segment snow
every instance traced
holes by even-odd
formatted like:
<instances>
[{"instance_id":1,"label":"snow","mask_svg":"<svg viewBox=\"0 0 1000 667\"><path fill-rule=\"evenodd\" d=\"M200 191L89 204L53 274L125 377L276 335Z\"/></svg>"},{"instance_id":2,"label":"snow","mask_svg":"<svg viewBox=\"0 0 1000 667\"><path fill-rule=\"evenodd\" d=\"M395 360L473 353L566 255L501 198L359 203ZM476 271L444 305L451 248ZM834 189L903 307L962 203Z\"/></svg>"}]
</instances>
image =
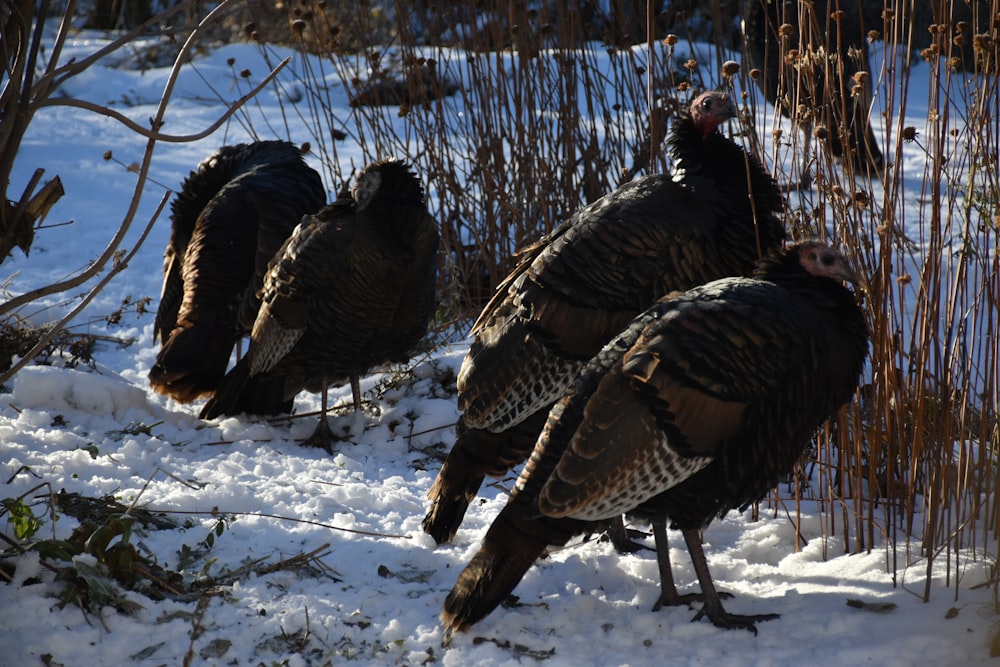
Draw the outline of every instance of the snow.
<instances>
[{"instance_id":1,"label":"snow","mask_svg":"<svg viewBox=\"0 0 1000 667\"><path fill-rule=\"evenodd\" d=\"M360 417L341 409L333 426L348 436L333 455L295 443L312 432L315 416L271 422L243 417L204 423L197 418L199 405L179 405L152 392L145 377L156 352L150 315L125 314L122 324L112 328L96 317L115 309L125 297L158 296L169 223L164 214L137 256L77 320L75 330L136 340L130 345L102 342L95 353L96 368L30 365L19 372L0 401L0 498L24 498L44 523L37 537L67 538L79 522L67 514L52 515L38 497L62 490L95 498L108 495L176 520L176 529L133 528L133 542L166 569L178 568L183 552L211 547L183 574L226 581L199 598L157 600L137 591L123 593L135 612L105 606L89 615L57 598L64 587L32 552L18 558L13 581L0 586L0 665L76 665L180 665L191 652L191 665L326 665L354 659L363 664L525 665L688 665L784 667L802 665L985 665L996 618L988 588L973 589L986 579L990 565L961 554L962 578L947 580L941 564L932 570L930 603L921 601L927 564L898 544L900 569L893 581L890 546L850 555L839 538L823 538L817 506L803 504L803 546L797 551L795 531L785 512L732 513L705 532L705 549L717 587L736 596L726 607L736 613L780 613L782 618L758 624L759 635L690 622L695 611L684 607L650 612L660 590L654 551L620 556L606 541L578 540L532 567L516 590L522 606L500 609L446 645L436 618L442 601L503 503L512 478L482 488L453 544L437 547L420 529L426 494L441 462L431 454L451 447L455 420L454 378L468 343L459 340L413 360L399 385L372 394L392 378L379 372L363 380L362 390L376 398ZM47 222L74 220L73 227L40 231L27 259L17 250L0 271L18 293L71 274L99 255L122 219L135 183L130 172L101 156L109 149L125 164L140 160L146 141L109 118L57 105L38 112L19 153L10 192L18 192L36 166L62 178L66 192ZM254 47L234 44L200 56L182 72L164 129L173 134L197 133L225 109L218 97L238 98L227 57L261 77L269 70ZM129 71L98 66L66 83L63 92L115 107L141 124L154 113L168 70ZM164 193L220 145L249 139L245 128L234 122L197 143L157 144L146 191L127 243L132 243ZM672 533L675 577L683 592L698 583L678 534ZM93 51L101 36L75 35L64 57ZM924 160L904 160L916 207ZM928 83L926 65L916 65L909 91L918 102ZM318 410L319 396L302 393L295 402L298 414ZM363 152L349 141L337 147L341 160L360 160ZM329 94L344 115L350 109L344 92L333 82ZM294 567L264 567L314 551L316 558ZM849 606L848 600L896 605L884 613ZM275 112L276 98L269 88L259 97L260 113ZM30 316L37 324L54 318L62 309L56 304ZM331 392L331 401L347 403L351 390L343 386ZM920 103L907 109L920 127ZM81 569L95 562L93 556L77 556Z\"/></svg>"}]
</instances>

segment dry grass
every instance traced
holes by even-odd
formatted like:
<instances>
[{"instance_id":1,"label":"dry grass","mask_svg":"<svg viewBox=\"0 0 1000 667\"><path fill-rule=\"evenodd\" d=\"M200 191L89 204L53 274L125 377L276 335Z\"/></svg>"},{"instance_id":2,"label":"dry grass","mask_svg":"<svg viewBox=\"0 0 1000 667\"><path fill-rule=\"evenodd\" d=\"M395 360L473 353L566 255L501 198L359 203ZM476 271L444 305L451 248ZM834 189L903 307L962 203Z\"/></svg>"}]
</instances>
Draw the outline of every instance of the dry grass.
<instances>
[{"instance_id":1,"label":"dry grass","mask_svg":"<svg viewBox=\"0 0 1000 667\"><path fill-rule=\"evenodd\" d=\"M893 67L884 57L874 62L872 75L878 83L872 112L886 119L880 140L891 163L878 182L817 160L817 188L802 198L802 211L851 251L869 281L866 299L872 336L870 381L862 397L818 444L818 497L826 501L830 535L840 530L850 551L892 544L893 568L926 566L928 575L934 560L947 557L956 592L963 567L957 555L973 553L991 563L997 554L996 477L998 381L998 350L994 334L1000 307L998 300L998 138L996 120L998 110L996 23L963 25L938 23L930 32L932 43L919 53L931 68L928 99L919 99L908 93L906 68ZM888 13L879 29L885 54L905 50L912 25L904 13ZM905 127L909 108L927 106L926 124L918 128ZM966 39L976 41L971 70L987 74L979 77L961 68ZM988 4L988 17L998 17L998 2ZM902 152L907 142L919 150L913 151Z\"/></svg>"}]
</instances>

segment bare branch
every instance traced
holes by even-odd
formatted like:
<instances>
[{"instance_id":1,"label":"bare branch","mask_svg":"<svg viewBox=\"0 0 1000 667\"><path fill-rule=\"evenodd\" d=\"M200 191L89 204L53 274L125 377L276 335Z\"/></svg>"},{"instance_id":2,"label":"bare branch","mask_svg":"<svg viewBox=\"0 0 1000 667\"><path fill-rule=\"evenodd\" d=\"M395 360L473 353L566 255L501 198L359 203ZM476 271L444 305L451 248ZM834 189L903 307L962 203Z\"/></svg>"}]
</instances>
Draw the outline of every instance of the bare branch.
<instances>
[{"instance_id":1,"label":"bare branch","mask_svg":"<svg viewBox=\"0 0 1000 667\"><path fill-rule=\"evenodd\" d=\"M150 136L139 170L137 181L128 210L118 230L99 258L77 275L67 280L30 291L9 300L0 307L0 316L42 297L77 287L101 272L108 261L117 250L130 227L139 204L147 177L156 141L156 136ZM169 75L155 116L152 122L154 128L162 126L164 116L175 84L187 54L203 31L236 0L224 0L219 6L207 15L191 33L175 59L173 66Z\"/></svg>"},{"instance_id":2,"label":"bare branch","mask_svg":"<svg viewBox=\"0 0 1000 667\"><path fill-rule=\"evenodd\" d=\"M291 55L282 61L256 86L249 92L230 105L224 113L212 124L207 128L199 133L188 135L172 135L162 134L144 127L127 117L109 107L74 98L62 98L48 99L38 105L39 108L53 106L66 106L83 109L101 115L110 117L118 121L134 132L153 140L171 143L185 143L202 139L212 134L242 106L262 90L291 60Z\"/></svg>"},{"instance_id":3,"label":"bare branch","mask_svg":"<svg viewBox=\"0 0 1000 667\"><path fill-rule=\"evenodd\" d=\"M0 385L8 380L42 351L55 336L99 294L111 279L126 268L131 260L141 247L166 204L171 193L167 192L163 196L159 205L136 243L126 257L116 264L112 268L90 291L81 302L39 338L35 345L6 371L0 375Z\"/></svg>"},{"instance_id":4,"label":"bare branch","mask_svg":"<svg viewBox=\"0 0 1000 667\"><path fill-rule=\"evenodd\" d=\"M150 27L165 20L192 3L182 2L162 12L116 39L92 54L80 60L72 60L64 65L56 67L56 63L64 42L72 26L69 19L75 6L75 0L72 7L68 7L64 15L64 21L60 26L46 72L31 89L31 99L47 98L49 94L66 80L85 70L102 58L135 40L137 37L145 35Z\"/></svg>"}]
</instances>

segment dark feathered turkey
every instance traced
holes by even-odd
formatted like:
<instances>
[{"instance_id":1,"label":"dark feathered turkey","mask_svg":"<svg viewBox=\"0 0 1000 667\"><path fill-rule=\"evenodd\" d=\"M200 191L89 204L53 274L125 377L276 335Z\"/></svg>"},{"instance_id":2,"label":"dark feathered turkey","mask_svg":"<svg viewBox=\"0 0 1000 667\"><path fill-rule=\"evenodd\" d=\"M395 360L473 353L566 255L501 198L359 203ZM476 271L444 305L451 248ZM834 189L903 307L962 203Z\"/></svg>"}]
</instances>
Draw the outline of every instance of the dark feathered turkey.
<instances>
[{"instance_id":1,"label":"dark feathered turkey","mask_svg":"<svg viewBox=\"0 0 1000 667\"><path fill-rule=\"evenodd\" d=\"M320 175L306 164L298 148L286 141L263 141L223 147L188 176L172 205L172 232L164 257L164 282L154 326L155 336L161 343L161 349L148 377L153 390L187 403L214 391L225 373L236 341L249 332L259 304L256 297L269 261L304 214L317 211L327 202Z\"/></svg>"},{"instance_id":2,"label":"dark feathered turkey","mask_svg":"<svg viewBox=\"0 0 1000 667\"><path fill-rule=\"evenodd\" d=\"M357 377L378 363L406 361L413 347L423 336L434 313L438 242L438 227L427 211L421 182L403 161L386 160L366 166L358 175L352 192L303 220L275 256L264 279L260 310L254 323L248 352L224 379L215 395L206 405L201 416L206 419L246 412L265 402L258 394L277 390L284 400L291 400L300 390L323 393L324 414L310 443L330 448L326 415L326 389L335 382L351 379L357 409Z\"/></svg>"},{"instance_id":3,"label":"dark feathered turkey","mask_svg":"<svg viewBox=\"0 0 1000 667\"><path fill-rule=\"evenodd\" d=\"M795 0L745 0L744 30L750 67L761 71L757 81L767 100L803 129L805 140L803 159L807 160L814 127L822 126L828 129L829 138L825 142L833 156L850 160L858 172L879 176L883 167L883 157L875 137L869 117L874 77L868 53L861 0L815 1L806 3ZM789 53L800 56L789 61ZM806 113L799 113L800 104ZM802 63L814 63L810 68ZM808 179L805 168L802 177Z\"/></svg>"},{"instance_id":4,"label":"dark feathered turkey","mask_svg":"<svg viewBox=\"0 0 1000 667\"><path fill-rule=\"evenodd\" d=\"M712 92L701 94L675 122L668 140L668 149L674 164L675 176L651 175L632 181L581 210L524 253L524 259L503 282L472 328L473 341L458 376L460 419L454 445L430 491L431 506L422 526L439 544L452 539L486 475L501 476L528 456L551 404L561 397L581 367L632 319L661 296L725 276L749 274L761 252L780 245L785 233L777 215L783 204L773 180L755 159L717 130L718 125L737 114L733 103L722 93Z\"/></svg>"},{"instance_id":5,"label":"dark feathered turkey","mask_svg":"<svg viewBox=\"0 0 1000 667\"><path fill-rule=\"evenodd\" d=\"M822 243L807 242L776 251L763 260L753 278L725 278L661 300L635 320L585 367L566 396L555 405L508 502L489 529L480 548L444 602L441 620L448 630L463 629L488 614L511 593L529 567L549 546L562 544L602 520L633 512L663 521L668 517L685 535L706 602L701 612L721 627L754 627L754 622L775 616L736 616L725 611L714 588L701 547L699 530L731 508L741 508L760 498L791 470L819 425L853 397L867 350L867 331L862 312L842 280L853 280L853 273L841 255Z\"/></svg>"}]
</instances>

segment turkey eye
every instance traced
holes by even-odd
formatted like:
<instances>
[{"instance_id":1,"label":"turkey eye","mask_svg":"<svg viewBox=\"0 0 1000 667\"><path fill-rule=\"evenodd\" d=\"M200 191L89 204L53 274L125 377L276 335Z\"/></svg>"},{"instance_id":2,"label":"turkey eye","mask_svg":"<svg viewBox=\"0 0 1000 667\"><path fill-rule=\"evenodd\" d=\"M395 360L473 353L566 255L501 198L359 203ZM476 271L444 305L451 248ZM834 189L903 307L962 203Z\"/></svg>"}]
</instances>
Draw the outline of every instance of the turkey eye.
<instances>
[{"instance_id":1,"label":"turkey eye","mask_svg":"<svg viewBox=\"0 0 1000 667\"><path fill-rule=\"evenodd\" d=\"M831 253L827 253L822 256L822 263L827 266L832 266L836 260L835 256Z\"/></svg>"}]
</instances>

